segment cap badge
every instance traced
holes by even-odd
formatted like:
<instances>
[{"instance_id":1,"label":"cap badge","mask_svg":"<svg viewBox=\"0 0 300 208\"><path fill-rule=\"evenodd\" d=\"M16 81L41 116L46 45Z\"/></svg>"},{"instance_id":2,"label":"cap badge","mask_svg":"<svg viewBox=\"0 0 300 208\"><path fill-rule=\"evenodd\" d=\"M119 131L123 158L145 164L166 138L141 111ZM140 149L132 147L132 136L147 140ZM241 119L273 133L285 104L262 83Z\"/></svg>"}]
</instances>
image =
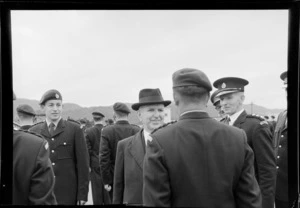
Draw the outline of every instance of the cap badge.
<instances>
[{"instance_id":1,"label":"cap badge","mask_svg":"<svg viewBox=\"0 0 300 208\"><path fill-rule=\"evenodd\" d=\"M221 88L225 88L226 86L226 84L224 82L221 86Z\"/></svg>"},{"instance_id":2,"label":"cap badge","mask_svg":"<svg viewBox=\"0 0 300 208\"><path fill-rule=\"evenodd\" d=\"M56 92L55 96L58 100L59 96Z\"/></svg>"}]
</instances>

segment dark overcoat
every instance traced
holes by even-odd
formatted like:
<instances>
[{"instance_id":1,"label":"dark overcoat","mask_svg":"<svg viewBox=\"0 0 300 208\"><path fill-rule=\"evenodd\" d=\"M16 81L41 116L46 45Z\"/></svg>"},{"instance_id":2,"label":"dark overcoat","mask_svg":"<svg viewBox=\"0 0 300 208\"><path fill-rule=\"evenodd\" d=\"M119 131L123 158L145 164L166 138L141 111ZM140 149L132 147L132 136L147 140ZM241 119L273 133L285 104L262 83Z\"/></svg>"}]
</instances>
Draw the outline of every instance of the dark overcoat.
<instances>
[{"instance_id":1,"label":"dark overcoat","mask_svg":"<svg viewBox=\"0 0 300 208\"><path fill-rule=\"evenodd\" d=\"M263 208L274 208L274 203L276 180L276 163L274 149L273 144L273 140L269 125L264 119L257 116L247 115L246 111L243 111L233 124L233 125L245 131L248 139L248 143L253 150L255 158L254 164L255 170L255 174L261 190L262 196L262 202Z\"/></svg>"},{"instance_id":2,"label":"dark overcoat","mask_svg":"<svg viewBox=\"0 0 300 208\"><path fill-rule=\"evenodd\" d=\"M143 181L143 163L145 152L145 141L142 129L138 133L130 137L120 141L117 146L116 160L115 167L114 175L113 202L115 204L142 205L143 203L142 197Z\"/></svg>"},{"instance_id":3,"label":"dark overcoat","mask_svg":"<svg viewBox=\"0 0 300 208\"><path fill-rule=\"evenodd\" d=\"M207 112L191 112L181 116L178 122L162 128L152 134L153 141L148 143L144 162L143 177L144 181L143 192L143 201L146 206L157 206L161 207L165 206L178 207L215 207L230 208L241 207L248 208L261 207L261 195L259 187L254 174L254 154L247 142L247 138L245 132L237 128L223 124L208 116Z\"/></svg>"},{"instance_id":4,"label":"dark overcoat","mask_svg":"<svg viewBox=\"0 0 300 208\"><path fill-rule=\"evenodd\" d=\"M93 205L97 205L110 204L111 202L108 193L104 188L104 186L101 174L99 160L99 147L100 143L101 133L103 127L104 126L100 124L96 124L96 125L92 127L85 130L85 134L90 158L90 163L91 173L90 171L91 185L92 191Z\"/></svg>"},{"instance_id":5,"label":"dark overcoat","mask_svg":"<svg viewBox=\"0 0 300 208\"><path fill-rule=\"evenodd\" d=\"M103 128L102 131L100 143L100 167L104 184L108 184L113 185L114 170L116 153L117 147L117 143L121 140L125 138L129 137L137 133L140 129L141 128L137 126L132 124L129 124L129 122L124 120L119 120L121 121L117 121L114 125L109 125Z\"/></svg>"},{"instance_id":6,"label":"dark overcoat","mask_svg":"<svg viewBox=\"0 0 300 208\"><path fill-rule=\"evenodd\" d=\"M47 142L42 138L26 132L13 130L13 186L12 205L57 205L56 199L54 193L54 186L55 182L54 175L50 159L49 158L49 146Z\"/></svg>"},{"instance_id":7,"label":"dark overcoat","mask_svg":"<svg viewBox=\"0 0 300 208\"><path fill-rule=\"evenodd\" d=\"M48 141L50 149L50 157L54 171L56 181L54 194L55 193L58 204L69 205L75 205L80 200L87 201L88 188L89 184L89 159L87 147L83 132L78 124L72 121L68 121L61 119L56 128L52 137L50 134L46 122L39 123L31 128L30 131L36 132L40 134Z\"/></svg>"}]
</instances>

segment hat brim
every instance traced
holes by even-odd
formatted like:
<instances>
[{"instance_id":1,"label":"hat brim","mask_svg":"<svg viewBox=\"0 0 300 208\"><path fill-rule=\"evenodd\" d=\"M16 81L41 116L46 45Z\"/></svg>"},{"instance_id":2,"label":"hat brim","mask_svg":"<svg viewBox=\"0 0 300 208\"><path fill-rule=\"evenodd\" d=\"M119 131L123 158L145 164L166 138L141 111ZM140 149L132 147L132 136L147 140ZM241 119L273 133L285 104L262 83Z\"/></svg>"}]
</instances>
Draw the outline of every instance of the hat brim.
<instances>
[{"instance_id":1,"label":"hat brim","mask_svg":"<svg viewBox=\"0 0 300 208\"><path fill-rule=\"evenodd\" d=\"M223 95L237 92L242 92L240 90L236 89L230 89L226 90L222 90L224 91L221 90L216 96L217 97L219 97Z\"/></svg>"},{"instance_id":2,"label":"hat brim","mask_svg":"<svg viewBox=\"0 0 300 208\"><path fill-rule=\"evenodd\" d=\"M28 112L21 109L17 109L17 113L18 112L29 115L30 116L36 116L36 114L34 113Z\"/></svg>"},{"instance_id":3,"label":"hat brim","mask_svg":"<svg viewBox=\"0 0 300 208\"><path fill-rule=\"evenodd\" d=\"M140 103L136 103L131 106L132 109L136 111L140 108L139 107L147 105L163 104L165 107L169 105L170 103L171 105L171 101L162 101L158 102L148 102Z\"/></svg>"}]
</instances>

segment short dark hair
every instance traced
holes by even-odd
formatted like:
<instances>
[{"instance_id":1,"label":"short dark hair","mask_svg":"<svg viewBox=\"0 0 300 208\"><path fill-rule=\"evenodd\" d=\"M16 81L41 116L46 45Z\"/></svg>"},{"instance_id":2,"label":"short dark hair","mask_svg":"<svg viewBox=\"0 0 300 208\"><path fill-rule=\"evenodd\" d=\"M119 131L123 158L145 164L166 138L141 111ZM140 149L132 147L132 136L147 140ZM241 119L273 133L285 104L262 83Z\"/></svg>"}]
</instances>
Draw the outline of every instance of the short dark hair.
<instances>
[{"instance_id":1,"label":"short dark hair","mask_svg":"<svg viewBox=\"0 0 300 208\"><path fill-rule=\"evenodd\" d=\"M172 89L183 97L193 102L197 102L207 96L209 97L210 95L206 88L202 87L194 86L184 86L180 87L176 87Z\"/></svg>"}]
</instances>

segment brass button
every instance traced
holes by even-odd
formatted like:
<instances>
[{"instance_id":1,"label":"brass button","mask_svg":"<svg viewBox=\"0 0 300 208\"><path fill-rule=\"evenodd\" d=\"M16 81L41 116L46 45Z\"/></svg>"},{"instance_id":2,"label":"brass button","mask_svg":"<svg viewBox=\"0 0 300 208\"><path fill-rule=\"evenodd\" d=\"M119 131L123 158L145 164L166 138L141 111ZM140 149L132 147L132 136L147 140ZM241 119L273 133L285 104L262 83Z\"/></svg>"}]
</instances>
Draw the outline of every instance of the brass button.
<instances>
[{"instance_id":1,"label":"brass button","mask_svg":"<svg viewBox=\"0 0 300 208\"><path fill-rule=\"evenodd\" d=\"M56 151L53 150L50 152L54 153Z\"/></svg>"},{"instance_id":2,"label":"brass button","mask_svg":"<svg viewBox=\"0 0 300 208\"><path fill-rule=\"evenodd\" d=\"M283 147L281 146L283 145L279 145L279 148Z\"/></svg>"},{"instance_id":3,"label":"brass button","mask_svg":"<svg viewBox=\"0 0 300 208\"><path fill-rule=\"evenodd\" d=\"M277 156L277 158L280 158L280 156Z\"/></svg>"},{"instance_id":4,"label":"brass button","mask_svg":"<svg viewBox=\"0 0 300 208\"><path fill-rule=\"evenodd\" d=\"M52 163L53 167L55 164L56 163Z\"/></svg>"},{"instance_id":5,"label":"brass button","mask_svg":"<svg viewBox=\"0 0 300 208\"><path fill-rule=\"evenodd\" d=\"M65 145L66 145L66 142L62 143Z\"/></svg>"},{"instance_id":6,"label":"brass button","mask_svg":"<svg viewBox=\"0 0 300 208\"><path fill-rule=\"evenodd\" d=\"M54 138L50 139L53 141L54 141Z\"/></svg>"},{"instance_id":7,"label":"brass button","mask_svg":"<svg viewBox=\"0 0 300 208\"><path fill-rule=\"evenodd\" d=\"M276 166L277 169L279 169L279 166Z\"/></svg>"}]
</instances>

